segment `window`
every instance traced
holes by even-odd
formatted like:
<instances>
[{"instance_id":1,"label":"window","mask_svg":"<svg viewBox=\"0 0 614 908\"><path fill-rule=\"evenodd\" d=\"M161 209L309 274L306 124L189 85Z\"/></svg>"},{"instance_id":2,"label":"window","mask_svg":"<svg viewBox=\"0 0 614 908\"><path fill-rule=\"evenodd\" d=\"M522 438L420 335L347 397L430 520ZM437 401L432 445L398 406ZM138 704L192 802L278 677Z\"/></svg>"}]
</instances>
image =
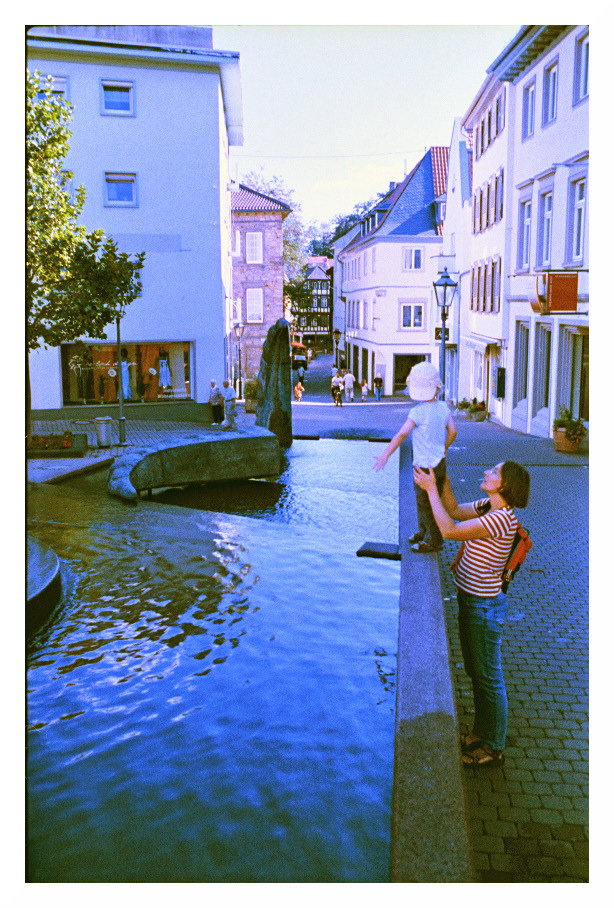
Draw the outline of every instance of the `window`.
<instances>
[{"instance_id":1,"label":"window","mask_svg":"<svg viewBox=\"0 0 614 908\"><path fill-rule=\"evenodd\" d=\"M544 70L543 120L542 118L543 125L547 125L556 119L557 111L558 77L558 63L557 61Z\"/></svg>"},{"instance_id":2,"label":"window","mask_svg":"<svg viewBox=\"0 0 614 908\"><path fill-rule=\"evenodd\" d=\"M484 358L482 354L477 351L474 351L474 383L476 392L481 392L483 391L483 384Z\"/></svg>"},{"instance_id":3,"label":"window","mask_svg":"<svg viewBox=\"0 0 614 908\"><path fill-rule=\"evenodd\" d=\"M478 160L480 156L479 147L479 125L474 128L474 144L475 160Z\"/></svg>"},{"instance_id":4,"label":"window","mask_svg":"<svg viewBox=\"0 0 614 908\"><path fill-rule=\"evenodd\" d=\"M115 173L105 172L104 201L106 207L137 207L137 196L136 173Z\"/></svg>"},{"instance_id":5,"label":"window","mask_svg":"<svg viewBox=\"0 0 614 908\"><path fill-rule=\"evenodd\" d=\"M403 271L414 270L421 270L423 266L422 263L422 248L404 247L402 251L403 257L403 266L402 264Z\"/></svg>"},{"instance_id":6,"label":"window","mask_svg":"<svg viewBox=\"0 0 614 908\"><path fill-rule=\"evenodd\" d=\"M368 301L364 300L363 303L363 326L362 324L363 329L368 329Z\"/></svg>"},{"instance_id":7,"label":"window","mask_svg":"<svg viewBox=\"0 0 614 908\"><path fill-rule=\"evenodd\" d=\"M371 326L372 330L376 330L376 322L377 318L376 313L376 300L374 299L371 304L371 310L372 322Z\"/></svg>"},{"instance_id":8,"label":"window","mask_svg":"<svg viewBox=\"0 0 614 908\"><path fill-rule=\"evenodd\" d=\"M232 256L236 257L240 255L241 248L240 235L240 231L235 229L234 238L234 244L232 250Z\"/></svg>"},{"instance_id":9,"label":"window","mask_svg":"<svg viewBox=\"0 0 614 908\"><path fill-rule=\"evenodd\" d=\"M472 267L471 286L471 308L472 310L476 308L477 288L477 270L475 266Z\"/></svg>"},{"instance_id":10,"label":"window","mask_svg":"<svg viewBox=\"0 0 614 908\"><path fill-rule=\"evenodd\" d=\"M261 232L246 232L246 263L251 264L259 264L263 262L263 236Z\"/></svg>"},{"instance_id":11,"label":"window","mask_svg":"<svg viewBox=\"0 0 614 908\"><path fill-rule=\"evenodd\" d=\"M363 255L363 276L367 276L368 266L368 253L365 251Z\"/></svg>"},{"instance_id":12,"label":"window","mask_svg":"<svg viewBox=\"0 0 614 908\"><path fill-rule=\"evenodd\" d=\"M40 76L40 88L38 92L38 100L42 99L46 97L45 89L49 84L49 79L51 79L50 89L52 97L55 99L67 100L67 92L68 82L67 77L43 75Z\"/></svg>"},{"instance_id":13,"label":"window","mask_svg":"<svg viewBox=\"0 0 614 908\"><path fill-rule=\"evenodd\" d=\"M498 312L500 311L501 291L501 257L499 256L493 261L493 311Z\"/></svg>"},{"instance_id":14,"label":"window","mask_svg":"<svg viewBox=\"0 0 614 908\"><path fill-rule=\"evenodd\" d=\"M586 178L575 181L571 185L572 210L571 233L571 259L574 263L583 261L583 250L584 242L586 191Z\"/></svg>"},{"instance_id":15,"label":"window","mask_svg":"<svg viewBox=\"0 0 614 908\"><path fill-rule=\"evenodd\" d=\"M551 349L551 331L549 327L538 325L536 329L535 368L533 403L533 414L549 406L549 400L550 363Z\"/></svg>"},{"instance_id":16,"label":"window","mask_svg":"<svg viewBox=\"0 0 614 908\"><path fill-rule=\"evenodd\" d=\"M516 407L518 403L527 398L528 375L529 325L517 322L516 328L514 372L513 406Z\"/></svg>"},{"instance_id":17,"label":"window","mask_svg":"<svg viewBox=\"0 0 614 908\"><path fill-rule=\"evenodd\" d=\"M535 79L524 88L523 95L522 128L522 138L525 139L533 136L535 125Z\"/></svg>"},{"instance_id":18,"label":"window","mask_svg":"<svg viewBox=\"0 0 614 908\"><path fill-rule=\"evenodd\" d=\"M553 195L552 191L548 191L540 196L540 206L539 229L540 233L539 240L538 261L541 266L550 266L551 262L552 228L552 215Z\"/></svg>"},{"instance_id":19,"label":"window","mask_svg":"<svg viewBox=\"0 0 614 908\"><path fill-rule=\"evenodd\" d=\"M494 272L492 259L487 261L485 268L485 292L484 311L492 312L493 308L493 302L492 285Z\"/></svg>"},{"instance_id":20,"label":"window","mask_svg":"<svg viewBox=\"0 0 614 908\"><path fill-rule=\"evenodd\" d=\"M423 311L424 307L422 303L410 303L401 301L401 327L405 329L419 329L423 328Z\"/></svg>"},{"instance_id":21,"label":"window","mask_svg":"<svg viewBox=\"0 0 614 908\"><path fill-rule=\"evenodd\" d=\"M486 187L485 194L485 227L488 228L491 222L490 220L491 206L491 187L489 182Z\"/></svg>"},{"instance_id":22,"label":"window","mask_svg":"<svg viewBox=\"0 0 614 908\"><path fill-rule=\"evenodd\" d=\"M371 262L372 269L372 273L375 273L376 269L376 252L375 247L372 248L371 257L372 261Z\"/></svg>"},{"instance_id":23,"label":"window","mask_svg":"<svg viewBox=\"0 0 614 908\"><path fill-rule=\"evenodd\" d=\"M499 187L497 195L498 213L498 220L502 220L504 211L504 173L502 168L498 175Z\"/></svg>"},{"instance_id":24,"label":"window","mask_svg":"<svg viewBox=\"0 0 614 908\"><path fill-rule=\"evenodd\" d=\"M245 290L246 308L246 319L248 323L253 322L263 323L263 288L249 288Z\"/></svg>"},{"instance_id":25,"label":"window","mask_svg":"<svg viewBox=\"0 0 614 908\"><path fill-rule=\"evenodd\" d=\"M519 268L523 270L528 270L529 266L530 256L531 225L531 209L532 205L531 201L525 201L520 204L519 229L519 241L518 264Z\"/></svg>"},{"instance_id":26,"label":"window","mask_svg":"<svg viewBox=\"0 0 614 908\"><path fill-rule=\"evenodd\" d=\"M101 114L115 116L135 116L134 93L134 83L132 82L109 80L103 79L101 82Z\"/></svg>"},{"instance_id":27,"label":"window","mask_svg":"<svg viewBox=\"0 0 614 908\"><path fill-rule=\"evenodd\" d=\"M577 40L576 45L575 71L574 74L574 104L588 97L589 87L589 74L588 70L589 62L589 34L587 33Z\"/></svg>"}]
</instances>

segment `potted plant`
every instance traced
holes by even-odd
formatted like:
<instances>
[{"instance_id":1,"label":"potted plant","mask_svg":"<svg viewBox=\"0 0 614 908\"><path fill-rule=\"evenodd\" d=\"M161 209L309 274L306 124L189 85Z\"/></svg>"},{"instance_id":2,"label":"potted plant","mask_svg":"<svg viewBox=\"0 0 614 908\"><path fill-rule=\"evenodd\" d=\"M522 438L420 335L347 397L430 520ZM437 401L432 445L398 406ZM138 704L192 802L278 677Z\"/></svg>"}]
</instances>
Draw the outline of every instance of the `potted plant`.
<instances>
[{"instance_id":1,"label":"potted plant","mask_svg":"<svg viewBox=\"0 0 614 908\"><path fill-rule=\"evenodd\" d=\"M462 400L457 403L456 412L457 416L461 418L467 418L469 414L469 410L471 406L471 402L464 397Z\"/></svg>"},{"instance_id":2,"label":"potted plant","mask_svg":"<svg viewBox=\"0 0 614 908\"><path fill-rule=\"evenodd\" d=\"M580 445L588 432L581 418L574 418L571 412L568 408L560 407L558 416L553 423L553 437L555 448L558 451L569 453L577 453Z\"/></svg>"},{"instance_id":3,"label":"potted plant","mask_svg":"<svg viewBox=\"0 0 614 908\"><path fill-rule=\"evenodd\" d=\"M484 421L488 414L484 400L478 402L475 397L469 409L469 416L475 421Z\"/></svg>"},{"instance_id":4,"label":"potted plant","mask_svg":"<svg viewBox=\"0 0 614 908\"><path fill-rule=\"evenodd\" d=\"M245 413L255 413L258 394L258 379L255 378L245 380L244 390L245 404Z\"/></svg>"}]
</instances>

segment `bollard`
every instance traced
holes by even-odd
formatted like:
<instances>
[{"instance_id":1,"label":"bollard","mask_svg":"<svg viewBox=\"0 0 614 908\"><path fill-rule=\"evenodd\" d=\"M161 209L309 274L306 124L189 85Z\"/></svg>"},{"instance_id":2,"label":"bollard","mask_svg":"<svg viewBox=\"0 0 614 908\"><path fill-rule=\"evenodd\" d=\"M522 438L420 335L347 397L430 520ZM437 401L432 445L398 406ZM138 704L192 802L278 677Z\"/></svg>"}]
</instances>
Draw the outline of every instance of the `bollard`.
<instances>
[{"instance_id":1,"label":"bollard","mask_svg":"<svg viewBox=\"0 0 614 908\"><path fill-rule=\"evenodd\" d=\"M95 424L98 446L102 448L111 446L111 430L112 418L107 416L105 417L97 417L95 420Z\"/></svg>"}]
</instances>

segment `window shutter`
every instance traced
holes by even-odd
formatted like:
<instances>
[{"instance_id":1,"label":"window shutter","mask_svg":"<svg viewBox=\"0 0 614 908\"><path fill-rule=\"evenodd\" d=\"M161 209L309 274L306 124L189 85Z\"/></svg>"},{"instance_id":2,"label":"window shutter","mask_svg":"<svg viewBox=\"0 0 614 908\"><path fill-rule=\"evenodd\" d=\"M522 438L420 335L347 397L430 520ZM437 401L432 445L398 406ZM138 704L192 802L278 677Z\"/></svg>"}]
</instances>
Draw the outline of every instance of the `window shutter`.
<instances>
[{"instance_id":1,"label":"window shutter","mask_svg":"<svg viewBox=\"0 0 614 908\"><path fill-rule=\"evenodd\" d=\"M263 322L263 288L250 288L246 290L246 318L247 322Z\"/></svg>"}]
</instances>

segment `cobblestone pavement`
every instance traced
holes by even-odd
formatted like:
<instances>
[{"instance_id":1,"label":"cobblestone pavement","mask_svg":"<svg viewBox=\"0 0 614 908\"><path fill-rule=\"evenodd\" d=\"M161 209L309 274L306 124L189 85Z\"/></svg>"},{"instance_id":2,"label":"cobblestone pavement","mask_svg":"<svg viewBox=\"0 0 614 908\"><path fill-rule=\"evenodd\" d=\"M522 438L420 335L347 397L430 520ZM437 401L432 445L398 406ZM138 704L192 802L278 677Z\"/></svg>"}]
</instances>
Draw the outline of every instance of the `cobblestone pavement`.
<instances>
[{"instance_id":1,"label":"cobblestone pavement","mask_svg":"<svg viewBox=\"0 0 614 908\"><path fill-rule=\"evenodd\" d=\"M497 769L466 768L465 775L472 851L481 882L588 882L588 467L584 464L554 465L534 462L530 467L532 485L530 506L518 515L533 539L533 548L508 591L508 622L503 645L503 664L509 703L509 715L505 765ZM460 730L471 728L473 708L470 681L464 673L458 635L455 589L449 568L457 545L446 542L440 566ZM474 446L471 458L450 457L449 473L458 501L475 499L483 468L497 461L496 456L477 464ZM507 443L498 459L511 458Z\"/></svg>"},{"instance_id":2,"label":"cobblestone pavement","mask_svg":"<svg viewBox=\"0 0 614 908\"><path fill-rule=\"evenodd\" d=\"M529 506L518 515L529 530L534 546L508 592L509 616L502 654L510 708L505 765L497 769L465 769L465 777L472 850L480 882L587 882L588 876L588 444L579 455L558 454L550 440L522 435L494 424L458 421L458 436L449 453L448 469L458 501L478 498L483 468L510 458L528 467L533 481ZM304 402L293 405L293 433L352 438L391 438L405 419L411 402L403 398L335 407L327 396L332 357L322 357L310 366ZM447 541L439 561L458 715L461 731L471 726L472 701L470 683L462 667L455 606L455 590L449 569L458 546ZM48 481L46 470L71 470L122 454L115 420L112 448L98 449L93 421L80 427L75 420L33 420L33 431L87 430L91 450L85 460L28 462L28 479ZM180 416L190 411L165 409L165 419L139 421L135 414L127 422L127 439L130 445L196 439L207 427ZM239 409L238 426L254 425L255 417Z\"/></svg>"}]
</instances>

